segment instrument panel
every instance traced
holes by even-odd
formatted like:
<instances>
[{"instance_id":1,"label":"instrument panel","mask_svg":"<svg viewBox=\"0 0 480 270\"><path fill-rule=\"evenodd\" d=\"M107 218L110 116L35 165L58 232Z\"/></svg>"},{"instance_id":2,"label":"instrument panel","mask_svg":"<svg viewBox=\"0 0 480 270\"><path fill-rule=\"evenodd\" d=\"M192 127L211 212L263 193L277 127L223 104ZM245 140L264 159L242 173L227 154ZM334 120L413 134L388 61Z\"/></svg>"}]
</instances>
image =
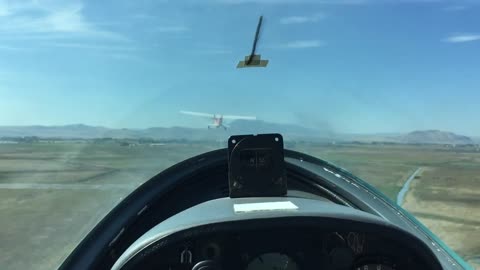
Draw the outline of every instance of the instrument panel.
<instances>
[{"instance_id":1,"label":"instrument panel","mask_svg":"<svg viewBox=\"0 0 480 270\"><path fill-rule=\"evenodd\" d=\"M200 270L218 269L239 270L309 270L332 269L377 270L404 269L427 269L423 263L407 248L400 245L391 239L379 236L374 233L344 232L318 232L306 230L293 230L284 229L280 230L260 231L246 233L227 233L211 235L207 237L191 238L160 249L146 256L131 269Z\"/></svg>"}]
</instances>

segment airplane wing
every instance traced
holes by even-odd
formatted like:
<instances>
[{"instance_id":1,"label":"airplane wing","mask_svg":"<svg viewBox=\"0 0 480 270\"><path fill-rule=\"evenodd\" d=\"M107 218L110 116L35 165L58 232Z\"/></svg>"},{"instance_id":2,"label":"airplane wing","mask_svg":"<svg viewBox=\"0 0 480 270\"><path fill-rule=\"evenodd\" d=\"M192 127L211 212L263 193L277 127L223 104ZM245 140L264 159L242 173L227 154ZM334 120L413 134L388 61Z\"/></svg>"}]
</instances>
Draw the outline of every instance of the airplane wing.
<instances>
[{"instance_id":1,"label":"airplane wing","mask_svg":"<svg viewBox=\"0 0 480 270\"><path fill-rule=\"evenodd\" d=\"M227 115L223 115L223 119L235 119L252 120L256 120L256 117L254 116L243 116Z\"/></svg>"},{"instance_id":2,"label":"airplane wing","mask_svg":"<svg viewBox=\"0 0 480 270\"><path fill-rule=\"evenodd\" d=\"M214 115L213 114L197 112L187 111L180 111L180 113L189 115L205 117L212 118L214 118Z\"/></svg>"}]
</instances>

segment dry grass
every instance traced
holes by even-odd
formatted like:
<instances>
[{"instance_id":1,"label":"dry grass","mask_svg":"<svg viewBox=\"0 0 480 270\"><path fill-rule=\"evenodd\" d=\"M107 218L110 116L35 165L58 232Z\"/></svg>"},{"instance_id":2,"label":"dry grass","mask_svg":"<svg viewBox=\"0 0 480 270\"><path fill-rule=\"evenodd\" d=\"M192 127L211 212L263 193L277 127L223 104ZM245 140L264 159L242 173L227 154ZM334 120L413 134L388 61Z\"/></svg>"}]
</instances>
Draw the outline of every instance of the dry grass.
<instances>
[{"instance_id":1,"label":"dry grass","mask_svg":"<svg viewBox=\"0 0 480 270\"><path fill-rule=\"evenodd\" d=\"M413 180L412 189L407 195L405 207L416 214L419 219L462 256L471 257L480 255L480 243L475 236L480 235L480 200L480 152L447 150L443 148L428 146L337 145L297 144L294 150L305 152L337 164L371 183L389 196L393 201L407 177L419 167L424 168L421 178ZM109 190L78 190L0 189L0 256L0 269L11 270L22 269L54 269L95 224L124 196L132 190L127 189ZM222 144L179 144L154 147L121 147L117 145L76 143L72 144L34 144L0 145L0 184L18 183L51 184L102 184L137 185L167 167L187 158L222 146Z\"/></svg>"}]
</instances>

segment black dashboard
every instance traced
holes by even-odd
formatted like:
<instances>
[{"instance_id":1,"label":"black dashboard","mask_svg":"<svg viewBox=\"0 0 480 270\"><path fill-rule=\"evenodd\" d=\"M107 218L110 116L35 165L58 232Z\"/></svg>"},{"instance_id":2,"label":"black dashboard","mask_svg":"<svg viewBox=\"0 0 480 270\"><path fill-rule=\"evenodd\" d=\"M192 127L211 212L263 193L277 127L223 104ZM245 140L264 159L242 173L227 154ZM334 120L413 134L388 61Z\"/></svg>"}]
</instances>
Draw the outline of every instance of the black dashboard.
<instances>
[{"instance_id":1,"label":"black dashboard","mask_svg":"<svg viewBox=\"0 0 480 270\"><path fill-rule=\"evenodd\" d=\"M208 269L250 270L269 269L297 270L338 269L381 270L396 269L429 269L415 253L391 239L371 233L347 232L319 232L312 228L288 228L273 230L256 230L252 232L232 233L220 233L206 236L187 238L181 241L169 244L150 252L129 267L133 269L163 269L167 270L188 269L200 270L202 265Z\"/></svg>"},{"instance_id":2,"label":"black dashboard","mask_svg":"<svg viewBox=\"0 0 480 270\"><path fill-rule=\"evenodd\" d=\"M406 269L441 269L435 257L422 241L409 233L373 215L364 212L330 203L308 199L284 198L219 199L204 203L183 212L158 225L133 244L120 258L112 269L116 269L215 270L225 269L232 270L256 270L260 269L283 270L348 269L373 270ZM257 207L254 211L236 212L236 207L245 205ZM276 203L295 205L295 208L274 209L270 207ZM258 205L269 205L269 209L265 208L258 212Z\"/></svg>"}]
</instances>

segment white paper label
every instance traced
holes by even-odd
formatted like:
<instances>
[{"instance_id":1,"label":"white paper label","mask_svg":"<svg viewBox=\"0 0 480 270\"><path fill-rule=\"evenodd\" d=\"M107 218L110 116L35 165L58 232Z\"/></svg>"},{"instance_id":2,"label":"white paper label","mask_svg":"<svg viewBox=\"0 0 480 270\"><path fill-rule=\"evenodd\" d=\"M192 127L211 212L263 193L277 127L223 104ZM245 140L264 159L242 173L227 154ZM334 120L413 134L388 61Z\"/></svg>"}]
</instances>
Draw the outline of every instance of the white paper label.
<instances>
[{"instance_id":1,"label":"white paper label","mask_svg":"<svg viewBox=\"0 0 480 270\"><path fill-rule=\"evenodd\" d=\"M250 203L234 204L234 210L236 213L243 212L264 211L286 210L294 210L298 209L298 207L290 201L283 201L279 202L268 202L254 203Z\"/></svg>"}]
</instances>

